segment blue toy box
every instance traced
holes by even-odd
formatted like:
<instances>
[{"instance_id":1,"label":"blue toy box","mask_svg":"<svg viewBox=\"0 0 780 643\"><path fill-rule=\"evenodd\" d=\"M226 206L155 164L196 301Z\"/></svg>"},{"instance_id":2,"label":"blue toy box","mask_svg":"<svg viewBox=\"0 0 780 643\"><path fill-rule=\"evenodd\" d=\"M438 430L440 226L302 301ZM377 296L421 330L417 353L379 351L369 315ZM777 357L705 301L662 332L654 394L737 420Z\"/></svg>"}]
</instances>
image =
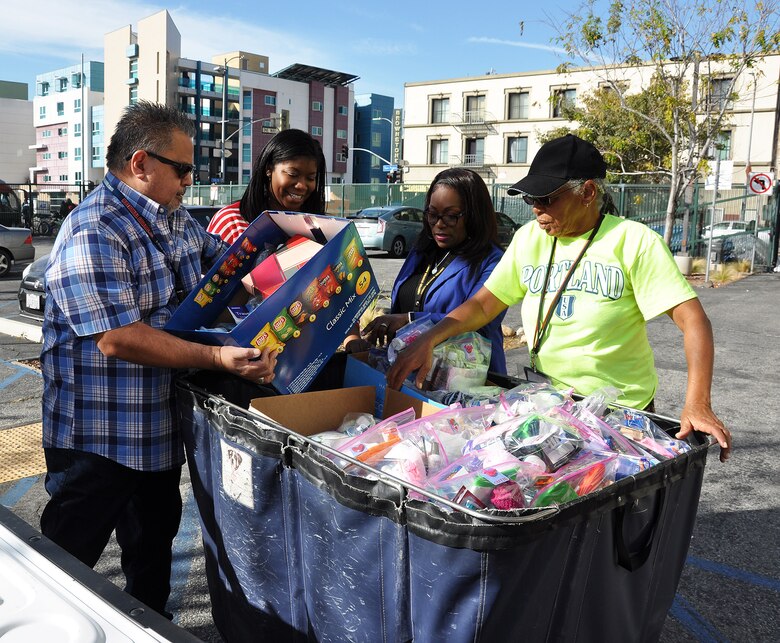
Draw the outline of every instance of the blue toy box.
<instances>
[{"instance_id":1,"label":"blue toy box","mask_svg":"<svg viewBox=\"0 0 780 643\"><path fill-rule=\"evenodd\" d=\"M167 331L192 341L209 344L265 348L269 346L280 350L273 385L280 393L297 393L305 390L378 294L379 289L354 224L342 218L298 213L267 211L259 216L214 265L176 311L165 327ZM295 235L301 235L322 244L322 248L301 268L229 330L217 328L228 307L243 286L241 279L252 270L261 258Z\"/></svg>"}]
</instances>

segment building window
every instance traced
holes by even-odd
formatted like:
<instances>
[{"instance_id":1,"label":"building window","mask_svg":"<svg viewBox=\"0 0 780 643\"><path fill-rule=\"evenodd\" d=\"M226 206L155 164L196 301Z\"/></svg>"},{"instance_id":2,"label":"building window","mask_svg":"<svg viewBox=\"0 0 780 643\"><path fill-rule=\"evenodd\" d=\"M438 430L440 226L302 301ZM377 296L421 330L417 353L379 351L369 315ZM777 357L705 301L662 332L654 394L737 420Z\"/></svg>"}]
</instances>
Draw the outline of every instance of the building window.
<instances>
[{"instance_id":1,"label":"building window","mask_svg":"<svg viewBox=\"0 0 780 643\"><path fill-rule=\"evenodd\" d=\"M336 161L339 162L347 162L347 157L342 153L340 152L336 154Z\"/></svg>"},{"instance_id":2,"label":"building window","mask_svg":"<svg viewBox=\"0 0 780 643\"><path fill-rule=\"evenodd\" d=\"M249 91L243 91L243 110L248 111L252 109L252 93Z\"/></svg>"},{"instance_id":3,"label":"building window","mask_svg":"<svg viewBox=\"0 0 780 643\"><path fill-rule=\"evenodd\" d=\"M128 99L130 104L136 104L138 100L138 89L137 85L135 86L130 87L129 91L129 95Z\"/></svg>"},{"instance_id":4,"label":"building window","mask_svg":"<svg viewBox=\"0 0 780 643\"><path fill-rule=\"evenodd\" d=\"M82 175L81 171L76 171L74 174L74 179L77 184L80 184L82 179Z\"/></svg>"},{"instance_id":5,"label":"building window","mask_svg":"<svg viewBox=\"0 0 780 643\"><path fill-rule=\"evenodd\" d=\"M341 115L347 116L348 114L348 109L346 105L339 105L338 108L338 114Z\"/></svg>"},{"instance_id":6,"label":"building window","mask_svg":"<svg viewBox=\"0 0 780 643\"><path fill-rule=\"evenodd\" d=\"M463 165L468 166L483 166L485 162L484 155L484 147L485 139L481 137L477 138L467 138L465 141L465 152Z\"/></svg>"},{"instance_id":7,"label":"building window","mask_svg":"<svg viewBox=\"0 0 780 643\"><path fill-rule=\"evenodd\" d=\"M728 160L732 158L731 153L732 131L722 131L718 136L715 144L720 160Z\"/></svg>"},{"instance_id":8,"label":"building window","mask_svg":"<svg viewBox=\"0 0 780 643\"><path fill-rule=\"evenodd\" d=\"M716 79L710 79L710 89L708 97L708 111L720 112L723 109L731 109L733 105L728 92L733 80L732 78L718 78Z\"/></svg>"},{"instance_id":9,"label":"building window","mask_svg":"<svg viewBox=\"0 0 780 643\"><path fill-rule=\"evenodd\" d=\"M92 161L101 161L102 159L102 152L101 148L102 147L96 146L92 148Z\"/></svg>"},{"instance_id":10,"label":"building window","mask_svg":"<svg viewBox=\"0 0 780 643\"><path fill-rule=\"evenodd\" d=\"M382 139L381 134L380 132L373 132L371 136L371 141L372 147L376 148L381 147L382 143Z\"/></svg>"},{"instance_id":11,"label":"building window","mask_svg":"<svg viewBox=\"0 0 780 643\"><path fill-rule=\"evenodd\" d=\"M323 110L323 106L321 101L312 101L311 106L312 111L316 111L320 112Z\"/></svg>"},{"instance_id":12,"label":"building window","mask_svg":"<svg viewBox=\"0 0 780 643\"><path fill-rule=\"evenodd\" d=\"M51 158L51 154L50 152L46 152L42 154L42 160L50 160Z\"/></svg>"},{"instance_id":13,"label":"building window","mask_svg":"<svg viewBox=\"0 0 780 643\"><path fill-rule=\"evenodd\" d=\"M44 106L40 106L39 109L39 118L44 119L45 119L46 115L46 107Z\"/></svg>"},{"instance_id":14,"label":"building window","mask_svg":"<svg viewBox=\"0 0 780 643\"><path fill-rule=\"evenodd\" d=\"M57 108L57 115L60 116L64 116L64 102L57 102L56 106Z\"/></svg>"},{"instance_id":15,"label":"building window","mask_svg":"<svg viewBox=\"0 0 780 643\"><path fill-rule=\"evenodd\" d=\"M507 138L507 163L527 163L527 154L528 140L527 136L517 136Z\"/></svg>"},{"instance_id":16,"label":"building window","mask_svg":"<svg viewBox=\"0 0 780 643\"><path fill-rule=\"evenodd\" d=\"M81 107L82 103L81 99L74 99L74 113L80 113L81 111Z\"/></svg>"},{"instance_id":17,"label":"building window","mask_svg":"<svg viewBox=\"0 0 780 643\"><path fill-rule=\"evenodd\" d=\"M372 155L371 158L371 168L374 169L379 167L380 163L380 159L377 157Z\"/></svg>"},{"instance_id":18,"label":"building window","mask_svg":"<svg viewBox=\"0 0 780 643\"><path fill-rule=\"evenodd\" d=\"M41 134L42 136L42 138L47 138L51 137L51 130L43 130Z\"/></svg>"},{"instance_id":19,"label":"building window","mask_svg":"<svg viewBox=\"0 0 780 643\"><path fill-rule=\"evenodd\" d=\"M67 174L61 175L63 174L59 175L59 181L62 182L67 182L68 180L68 176Z\"/></svg>"},{"instance_id":20,"label":"building window","mask_svg":"<svg viewBox=\"0 0 780 643\"><path fill-rule=\"evenodd\" d=\"M323 133L323 128L319 126L312 126L311 129L311 135L314 136L319 136L321 137Z\"/></svg>"},{"instance_id":21,"label":"building window","mask_svg":"<svg viewBox=\"0 0 780 643\"><path fill-rule=\"evenodd\" d=\"M517 120L528 119L529 115L529 92L515 92L508 94L507 109L507 120Z\"/></svg>"},{"instance_id":22,"label":"building window","mask_svg":"<svg viewBox=\"0 0 780 643\"><path fill-rule=\"evenodd\" d=\"M50 86L48 82L42 82L40 85L40 95L43 96L49 96Z\"/></svg>"},{"instance_id":23,"label":"building window","mask_svg":"<svg viewBox=\"0 0 780 643\"><path fill-rule=\"evenodd\" d=\"M138 78L138 58L133 58L129 60L129 67L128 71L129 75L128 78Z\"/></svg>"},{"instance_id":24,"label":"building window","mask_svg":"<svg viewBox=\"0 0 780 643\"><path fill-rule=\"evenodd\" d=\"M57 133L58 131L58 136L63 136L67 135L68 129L67 131L67 127L60 127L62 128L58 128Z\"/></svg>"},{"instance_id":25,"label":"building window","mask_svg":"<svg viewBox=\"0 0 780 643\"><path fill-rule=\"evenodd\" d=\"M264 104L268 106L276 106L276 97L272 95L265 95L264 98Z\"/></svg>"},{"instance_id":26,"label":"building window","mask_svg":"<svg viewBox=\"0 0 780 643\"><path fill-rule=\"evenodd\" d=\"M81 74L80 72L76 72L71 75L71 86L74 88L80 88L81 86Z\"/></svg>"},{"instance_id":27,"label":"building window","mask_svg":"<svg viewBox=\"0 0 780 643\"><path fill-rule=\"evenodd\" d=\"M446 164L449 156L448 147L448 139L435 139L430 141L430 164Z\"/></svg>"},{"instance_id":28,"label":"building window","mask_svg":"<svg viewBox=\"0 0 780 643\"><path fill-rule=\"evenodd\" d=\"M59 152L58 153L58 159L67 159L68 157L68 152L66 151L61 151Z\"/></svg>"},{"instance_id":29,"label":"building window","mask_svg":"<svg viewBox=\"0 0 780 643\"><path fill-rule=\"evenodd\" d=\"M347 130L341 129L337 129L336 133L336 137L340 139L346 139L347 137Z\"/></svg>"},{"instance_id":30,"label":"building window","mask_svg":"<svg viewBox=\"0 0 780 643\"><path fill-rule=\"evenodd\" d=\"M78 161L82 160L82 149L81 147L77 147L75 148L74 149L74 160Z\"/></svg>"},{"instance_id":31,"label":"building window","mask_svg":"<svg viewBox=\"0 0 780 643\"><path fill-rule=\"evenodd\" d=\"M373 108L372 111L372 118L378 118L383 116L382 111L381 109L377 108Z\"/></svg>"},{"instance_id":32,"label":"building window","mask_svg":"<svg viewBox=\"0 0 780 643\"><path fill-rule=\"evenodd\" d=\"M251 145L246 143L242 144L242 162L247 163L252 163L251 149Z\"/></svg>"},{"instance_id":33,"label":"building window","mask_svg":"<svg viewBox=\"0 0 780 643\"><path fill-rule=\"evenodd\" d=\"M51 182L51 175L47 175L49 174L45 175L44 176L43 178L44 182Z\"/></svg>"},{"instance_id":34,"label":"building window","mask_svg":"<svg viewBox=\"0 0 780 643\"><path fill-rule=\"evenodd\" d=\"M61 77L63 78L57 78L57 91L60 92L65 91L67 88L68 83L67 78Z\"/></svg>"},{"instance_id":35,"label":"building window","mask_svg":"<svg viewBox=\"0 0 780 643\"><path fill-rule=\"evenodd\" d=\"M80 123L74 123L73 128L73 133L74 137L80 137L82 132L81 125Z\"/></svg>"},{"instance_id":36,"label":"building window","mask_svg":"<svg viewBox=\"0 0 780 643\"><path fill-rule=\"evenodd\" d=\"M552 118L564 118L564 109L567 107L574 107L576 100L576 89L554 89L552 96Z\"/></svg>"},{"instance_id":37,"label":"building window","mask_svg":"<svg viewBox=\"0 0 780 643\"><path fill-rule=\"evenodd\" d=\"M436 99L432 99L431 104L431 123L449 123L449 98L438 98Z\"/></svg>"},{"instance_id":38,"label":"building window","mask_svg":"<svg viewBox=\"0 0 780 643\"><path fill-rule=\"evenodd\" d=\"M92 124L92 131L93 135L95 135L100 133L100 121L93 121Z\"/></svg>"},{"instance_id":39,"label":"building window","mask_svg":"<svg viewBox=\"0 0 780 643\"><path fill-rule=\"evenodd\" d=\"M476 123L480 123L484 122L485 95L466 96L466 115L465 122Z\"/></svg>"}]
</instances>

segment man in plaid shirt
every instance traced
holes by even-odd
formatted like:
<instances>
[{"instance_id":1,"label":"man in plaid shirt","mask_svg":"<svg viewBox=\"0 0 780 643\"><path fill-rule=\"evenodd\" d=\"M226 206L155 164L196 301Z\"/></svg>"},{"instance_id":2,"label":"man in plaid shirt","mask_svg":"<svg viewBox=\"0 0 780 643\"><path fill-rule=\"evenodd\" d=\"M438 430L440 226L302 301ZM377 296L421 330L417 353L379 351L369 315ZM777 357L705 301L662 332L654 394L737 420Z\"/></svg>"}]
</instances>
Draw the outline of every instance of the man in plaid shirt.
<instances>
[{"instance_id":1,"label":"man in plaid shirt","mask_svg":"<svg viewBox=\"0 0 780 643\"><path fill-rule=\"evenodd\" d=\"M41 532L88 565L94 567L115 528L128 593L170 618L165 606L170 592L171 546L179 526L182 507L179 484L185 454L175 416L172 382L176 369L196 368L226 371L253 381L272 380L276 356L253 348L207 346L183 340L162 330L183 297L198 284L202 273L226 250L220 239L205 232L181 206L186 187L192 184L194 124L177 109L142 101L126 109L108 146L106 179L66 219L55 243L46 272L47 293L41 358L44 381L43 408L43 443L47 464L46 489L51 497L41 517Z\"/></svg>"}]
</instances>

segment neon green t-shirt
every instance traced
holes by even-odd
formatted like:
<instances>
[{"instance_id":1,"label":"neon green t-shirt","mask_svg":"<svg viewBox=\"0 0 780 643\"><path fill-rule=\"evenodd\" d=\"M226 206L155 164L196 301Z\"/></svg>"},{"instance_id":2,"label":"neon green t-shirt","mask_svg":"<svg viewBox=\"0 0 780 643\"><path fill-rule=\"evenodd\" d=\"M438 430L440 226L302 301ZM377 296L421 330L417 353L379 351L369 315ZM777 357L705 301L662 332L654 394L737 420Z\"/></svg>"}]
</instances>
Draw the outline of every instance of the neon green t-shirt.
<instances>
[{"instance_id":1,"label":"neon green t-shirt","mask_svg":"<svg viewBox=\"0 0 780 643\"><path fill-rule=\"evenodd\" d=\"M647 321L696 296L676 265L663 239L644 224L606 215L596 236L577 267L559 301L540 346L535 367L549 376L557 387L572 387L580 394L587 395L610 384L623 392L619 403L642 409L654 398L658 380L646 331ZM522 300L521 315L530 350L533 344L541 293L554 241L532 220L518 231L484 286L508 307ZM590 236L589 232L577 238L558 238L544 301L543 319L569 269Z\"/></svg>"}]
</instances>

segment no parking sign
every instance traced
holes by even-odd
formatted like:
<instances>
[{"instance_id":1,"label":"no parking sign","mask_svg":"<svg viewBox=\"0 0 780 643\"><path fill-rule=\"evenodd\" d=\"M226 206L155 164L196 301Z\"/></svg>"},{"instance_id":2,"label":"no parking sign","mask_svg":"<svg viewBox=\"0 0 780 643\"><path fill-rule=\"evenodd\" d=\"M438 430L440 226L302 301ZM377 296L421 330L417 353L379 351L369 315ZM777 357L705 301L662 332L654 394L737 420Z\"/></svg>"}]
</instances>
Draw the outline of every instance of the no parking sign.
<instances>
[{"instance_id":1,"label":"no parking sign","mask_svg":"<svg viewBox=\"0 0 780 643\"><path fill-rule=\"evenodd\" d=\"M762 195L768 195L771 191L772 187L774 184L774 173L770 172L761 172L757 173L751 173L749 176L748 188L753 194Z\"/></svg>"}]
</instances>

